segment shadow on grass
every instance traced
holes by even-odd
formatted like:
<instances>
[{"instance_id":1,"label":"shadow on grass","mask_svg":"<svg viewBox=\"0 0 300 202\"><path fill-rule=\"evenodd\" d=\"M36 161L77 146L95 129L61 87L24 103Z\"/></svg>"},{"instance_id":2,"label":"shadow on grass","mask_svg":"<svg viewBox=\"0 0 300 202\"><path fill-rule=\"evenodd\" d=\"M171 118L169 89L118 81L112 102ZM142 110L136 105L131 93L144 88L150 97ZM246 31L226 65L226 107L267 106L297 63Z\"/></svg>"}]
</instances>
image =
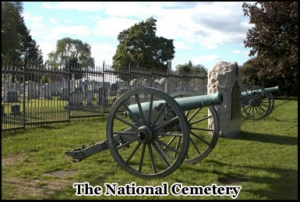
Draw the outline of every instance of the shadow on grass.
<instances>
[{"instance_id":1,"label":"shadow on grass","mask_svg":"<svg viewBox=\"0 0 300 202\"><path fill-rule=\"evenodd\" d=\"M298 96L288 96L290 97L286 96L279 96L275 98L275 102L277 100L298 100Z\"/></svg>"},{"instance_id":2,"label":"shadow on grass","mask_svg":"<svg viewBox=\"0 0 300 202\"><path fill-rule=\"evenodd\" d=\"M243 131L241 131L240 136L236 139L244 140L261 142L268 143L273 143L283 145L298 145L298 137L285 136L281 136L268 134L255 133L251 132L251 133Z\"/></svg>"},{"instance_id":3,"label":"shadow on grass","mask_svg":"<svg viewBox=\"0 0 300 202\"><path fill-rule=\"evenodd\" d=\"M195 173L212 173L218 176L218 181L217 183L225 185L235 185L233 186L241 185L244 192L251 193L262 198L273 199L298 199L298 171L296 170L271 167L255 166L250 166L234 165L236 171L223 171L224 169L232 167L232 164L218 161L214 160L208 160L208 158L205 162L206 166L199 168L195 167L191 167L188 169L193 169ZM259 173L267 173L264 175L255 175L247 174L249 170L255 170ZM261 185L267 185L268 189L256 189ZM190 184L194 184L194 181L187 180L186 183ZM243 186L242 183L249 183L253 185L247 186ZM182 179L179 180L183 181ZM204 168L207 167L207 169Z\"/></svg>"}]
</instances>

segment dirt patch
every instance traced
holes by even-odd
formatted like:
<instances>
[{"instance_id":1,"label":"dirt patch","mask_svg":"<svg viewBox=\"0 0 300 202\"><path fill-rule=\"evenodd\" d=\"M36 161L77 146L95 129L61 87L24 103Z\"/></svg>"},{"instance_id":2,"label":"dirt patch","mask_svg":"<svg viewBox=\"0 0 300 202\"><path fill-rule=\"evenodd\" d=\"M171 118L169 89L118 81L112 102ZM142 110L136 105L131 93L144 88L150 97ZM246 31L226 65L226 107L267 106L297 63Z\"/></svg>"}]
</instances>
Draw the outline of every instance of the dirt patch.
<instances>
[{"instance_id":1,"label":"dirt patch","mask_svg":"<svg viewBox=\"0 0 300 202\"><path fill-rule=\"evenodd\" d=\"M73 175L74 174L76 174L76 171L71 171L65 170L67 171L63 170L58 170L56 171L49 172L42 174L45 176L55 176L61 178L62 178Z\"/></svg>"},{"instance_id":2,"label":"dirt patch","mask_svg":"<svg viewBox=\"0 0 300 202\"><path fill-rule=\"evenodd\" d=\"M23 161L24 157L23 155L18 155L10 157L2 158L2 166L11 166L18 162Z\"/></svg>"},{"instance_id":3,"label":"dirt patch","mask_svg":"<svg viewBox=\"0 0 300 202\"><path fill-rule=\"evenodd\" d=\"M8 178L4 177L3 179L2 177L2 194L3 198L1 199L47 199L47 196L55 194L57 194L64 189L68 187L72 187L74 181L70 180L62 180L58 179L54 180L40 180L36 179L20 178ZM8 190L3 190L4 186ZM4 192L9 191L9 194Z\"/></svg>"}]
</instances>

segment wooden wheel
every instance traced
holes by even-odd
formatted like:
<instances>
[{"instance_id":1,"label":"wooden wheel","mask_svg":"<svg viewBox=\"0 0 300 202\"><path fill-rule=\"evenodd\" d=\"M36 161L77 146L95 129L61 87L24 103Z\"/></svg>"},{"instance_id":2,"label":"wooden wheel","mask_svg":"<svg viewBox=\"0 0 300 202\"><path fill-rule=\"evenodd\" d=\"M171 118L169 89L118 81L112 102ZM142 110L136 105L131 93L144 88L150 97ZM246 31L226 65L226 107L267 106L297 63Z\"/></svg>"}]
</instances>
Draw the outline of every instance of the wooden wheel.
<instances>
[{"instance_id":1,"label":"wooden wheel","mask_svg":"<svg viewBox=\"0 0 300 202\"><path fill-rule=\"evenodd\" d=\"M242 88L241 93L241 114L244 119L247 119L258 120L267 116L270 114L274 106L274 102L272 102L272 98L271 96L264 88L257 85L247 85Z\"/></svg>"},{"instance_id":2,"label":"wooden wheel","mask_svg":"<svg viewBox=\"0 0 300 202\"><path fill-rule=\"evenodd\" d=\"M185 163L197 163L199 162L209 155L215 146L218 140L219 136L219 128L218 117L215 109L212 105L208 107L199 108L191 110L186 110L185 113L189 126L190 130L190 142L188 151L184 160ZM175 99L180 97L195 96L200 95L193 91L179 91L171 94ZM174 142L180 141L180 137L172 137L171 142L176 141ZM214 119L211 122L212 126L209 126L209 119Z\"/></svg>"},{"instance_id":3,"label":"wooden wheel","mask_svg":"<svg viewBox=\"0 0 300 202\"><path fill-rule=\"evenodd\" d=\"M138 177L149 178L165 177L173 172L180 166L184 159L189 145L189 131L186 118L182 110L176 101L169 95L159 90L152 88L143 88L127 92L117 99L111 109L107 120L106 133L109 149L113 157L120 166L129 173ZM180 137L182 141L177 144L168 144L169 139L173 137ZM168 157L176 154L176 159ZM130 99L130 106L126 105Z\"/></svg>"}]
</instances>

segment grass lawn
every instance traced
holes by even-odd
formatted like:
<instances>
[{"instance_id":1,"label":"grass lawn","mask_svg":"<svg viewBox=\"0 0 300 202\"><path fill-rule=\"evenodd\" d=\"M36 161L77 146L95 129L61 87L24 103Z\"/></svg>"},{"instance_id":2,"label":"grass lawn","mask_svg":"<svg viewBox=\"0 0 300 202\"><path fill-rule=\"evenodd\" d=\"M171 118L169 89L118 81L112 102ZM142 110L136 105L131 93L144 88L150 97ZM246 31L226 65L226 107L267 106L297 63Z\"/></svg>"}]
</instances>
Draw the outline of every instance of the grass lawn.
<instances>
[{"instance_id":1,"label":"grass lawn","mask_svg":"<svg viewBox=\"0 0 300 202\"><path fill-rule=\"evenodd\" d=\"M149 200L158 199L201 199L208 199L229 200L234 199L229 195L219 195L210 193L204 194L177 194L171 191L171 187L181 188L191 192L192 188L202 187L228 187L240 186L241 189L236 199L251 200L298 199L298 98L288 98L280 97L275 99L275 107L272 113L263 119L254 121L241 120L241 132L237 139L222 138L220 137L213 151L203 160L195 165L182 163L178 169L170 175L164 178L146 180L132 176L121 168L113 158L109 150L104 151L89 157L80 162L74 163L70 157L63 152L76 148L80 148L83 144L87 146L100 141L106 139L106 116L90 120L48 125L36 128L2 134L2 199L56 199L69 200L78 199L82 200L91 199L145 199ZM166 185L169 192L163 196L153 196L149 195L141 196L134 195L120 196L111 194L107 197L104 193L108 186L133 187L135 182L136 187L147 187L152 186L158 189ZM76 196L73 184L86 183L94 188L98 187L99 194L95 196Z\"/></svg>"}]
</instances>

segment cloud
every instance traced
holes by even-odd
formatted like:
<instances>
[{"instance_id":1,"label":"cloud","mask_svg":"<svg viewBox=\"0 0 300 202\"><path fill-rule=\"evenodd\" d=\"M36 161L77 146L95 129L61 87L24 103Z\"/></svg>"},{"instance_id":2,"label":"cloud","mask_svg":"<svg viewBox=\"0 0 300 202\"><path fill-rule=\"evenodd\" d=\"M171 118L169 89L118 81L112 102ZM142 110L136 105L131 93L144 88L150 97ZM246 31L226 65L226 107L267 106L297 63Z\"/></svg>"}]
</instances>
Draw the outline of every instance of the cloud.
<instances>
[{"instance_id":1,"label":"cloud","mask_svg":"<svg viewBox=\"0 0 300 202\"><path fill-rule=\"evenodd\" d=\"M51 23L56 24L57 24L58 20L56 20L56 19L51 17L49 20Z\"/></svg>"},{"instance_id":2,"label":"cloud","mask_svg":"<svg viewBox=\"0 0 300 202\"><path fill-rule=\"evenodd\" d=\"M116 51L116 47L109 44L96 44L91 47L92 55L92 56L95 60L95 64L98 65L104 64L103 63L104 60L105 62L105 64L112 65L112 57L115 55Z\"/></svg>"},{"instance_id":3,"label":"cloud","mask_svg":"<svg viewBox=\"0 0 300 202\"><path fill-rule=\"evenodd\" d=\"M213 67L217 62L222 61L222 57L221 57L218 55L203 55L199 56L192 58L191 62L194 64L210 64L207 66L204 67L208 69L209 69Z\"/></svg>"},{"instance_id":4,"label":"cloud","mask_svg":"<svg viewBox=\"0 0 300 202\"><path fill-rule=\"evenodd\" d=\"M22 13L21 15L24 19L25 21L30 19L31 18L31 14L29 13Z\"/></svg>"},{"instance_id":5,"label":"cloud","mask_svg":"<svg viewBox=\"0 0 300 202\"><path fill-rule=\"evenodd\" d=\"M105 3L99 2L46 2L42 4L42 7L50 9L66 9L82 11L95 11L102 10L103 8L103 4Z\"/></svg>"},{"instance_id":6,"label":"cloud","mask_svg":"<svg viewBox=\"0 0 300 202\"><path fill-rule=\"evenodd\" d=\"M191 46L184 43L185 42L179 42L181 41L177 42L175 42L177 41L173 42L173 44L175 48L175 49L179 49L188 50L192 47Z\"/></svg>"},{"instance_id":7,"label":"cloud","mask_svg":"<svg viewBox=\"0 0 300 202\"><path fill-rule=\"evenodd\" d=\"M110 18L109 18L96 17L92 19L95 23L95 25L93 29L93 34L103 36L112 36L116 38L117 38L118 34L124 30L129 28L134 25L134 24L140 22L138 21L125 18L114 17Z\"/></svg>"},{"instance_id":8,"label":"cloud","mask_svg":"<svg viewBox=\"0 0 300 202\"><path fill-rule=\"evenodd\" d=\"M44 62L45 61L48 59L48 55L51 51L52 52L56 50L56 43L48 42L41 42L38 44L40 49L42 50Z\"/></svg>"},{"instance_id":9,"label":"cloud","mask_svg":"<svg viewBox=\"0 0 300 202\"><path fill-rule=\"evenodd\" d=\"M84 26L56 26L51 29L51 33L56 35L65 34L69 34L81 36L86 36L90 35L90 31L88 27Z\"/></svg>"}]
</instances>

